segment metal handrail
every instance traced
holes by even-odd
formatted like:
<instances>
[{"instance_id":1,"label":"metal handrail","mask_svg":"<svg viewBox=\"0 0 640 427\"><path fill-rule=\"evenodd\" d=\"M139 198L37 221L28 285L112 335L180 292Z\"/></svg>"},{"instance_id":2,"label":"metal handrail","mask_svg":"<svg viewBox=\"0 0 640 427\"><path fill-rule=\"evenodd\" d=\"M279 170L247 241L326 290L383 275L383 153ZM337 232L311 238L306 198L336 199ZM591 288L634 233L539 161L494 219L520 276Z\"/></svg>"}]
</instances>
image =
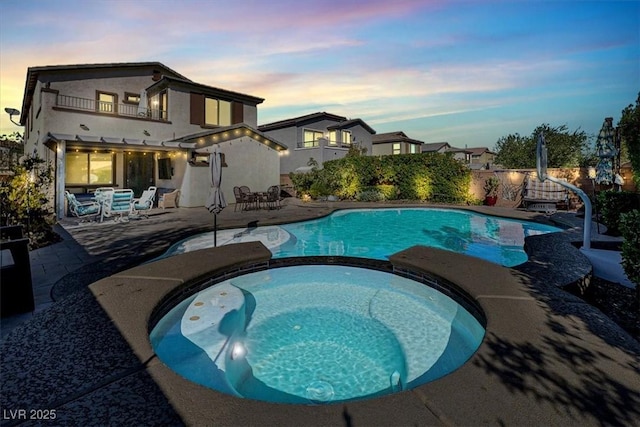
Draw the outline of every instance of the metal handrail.
<instances>
[{"instance_id":1,"label":"metal handrail","mask_svg":"<svg viewBox=\"0 0 640 427\"><path fill-rule=\"evenodd\" d=\"M168 121L167 110L144 108L140 107L136 104L125 104L121 103L117 104L91 99L77 97L57 94L56 99L56 106L61 107L84 111L88 111L111 114L119 116L148 118L153 120Z\"/></svg>"}]
</instances>

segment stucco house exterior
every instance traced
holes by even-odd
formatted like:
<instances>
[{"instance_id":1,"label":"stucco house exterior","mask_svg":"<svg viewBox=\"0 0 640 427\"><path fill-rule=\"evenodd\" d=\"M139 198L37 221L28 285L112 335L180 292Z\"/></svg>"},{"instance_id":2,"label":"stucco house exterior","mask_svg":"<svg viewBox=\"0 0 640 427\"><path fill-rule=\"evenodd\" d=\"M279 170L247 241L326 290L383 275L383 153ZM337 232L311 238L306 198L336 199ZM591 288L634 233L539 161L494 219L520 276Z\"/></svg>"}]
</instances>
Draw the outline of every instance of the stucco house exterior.
<instances>
[{"instance_id":1,"label":"stucco house exterior","mask_svg":"<svg viewBox=\"0 0 640 427\"><path fill-rule=\"evenodd\" d=\"M257 106L265 100L259 97L196 83L158 62L86 64L30 67L27 71L20 121L25 128L25 153L35 153L55 166L55 182L54 209L59 218L64 215L64 192L87 193L98 187L132 188L137 196L150 185L180 190L180 206L189 207L203 206L210 186L207 174L206 155L198 153L215 144L219 144L227 165L223 172L222 188L227 198L233 200L232 186L245 184L258 191L279 182L280 153L288 147L257 129Z\"/></svg>"},{"instance_id":2,"label":"stucco house exterior","mask_svg":"<svg viewBox=\"0 0 640 427\"><path fill-rule=\"evenodd\" d=\"M479 165L486 169L490 169L495 162L496 153L490 150L486 147L477 147L473 148L470 148L467 150L471 151L471 165Z\"/></svg>"},{"instance_id":3,"label":"stucco house exterior","mask_svg":"<svg viewBox=\"0 0 640 427\"><path fill-rule=\"evenodd\" d=\"M311 157L321 165L327 161L344 157L352 146L366 149L366 155L372 155L372 136L376 131L360 119L351 119L341 116L324 112L317 112L311 114L261 125L258 128L261 132L281 142L289 148L282 153L280 159L280 173L282 177L282 182L287 182L288 174L299 168L307 166Z\"/></svg>"},{"instance_id":4,"label":"stucco house exterior","mask_svg":"<svg viewBox=\"0 0 640 427\"><path fill-rule=\"evenodd\" d=\"M383 133L376 134L372 136L372 155L384 155L407 154L412 154L421 153L424 142L410 138L403 131L397 131L393 132Z\"/></svg>"},{"instance_id":5,"label":"stucco house exterior","mask_svg":"<svg viewBox=\"0 0 640 427\"><path fill-rule=\"evenodd\" d=\"M431 152L440 153L451 153L455 159L459 160L465 164L469 164L471 161L471 153L470 149L464 148L464 149L451 146L448 142L438 142L436 143L426 143L422 145L422 152L425 153Z\"/></svg>"}]
</instances>

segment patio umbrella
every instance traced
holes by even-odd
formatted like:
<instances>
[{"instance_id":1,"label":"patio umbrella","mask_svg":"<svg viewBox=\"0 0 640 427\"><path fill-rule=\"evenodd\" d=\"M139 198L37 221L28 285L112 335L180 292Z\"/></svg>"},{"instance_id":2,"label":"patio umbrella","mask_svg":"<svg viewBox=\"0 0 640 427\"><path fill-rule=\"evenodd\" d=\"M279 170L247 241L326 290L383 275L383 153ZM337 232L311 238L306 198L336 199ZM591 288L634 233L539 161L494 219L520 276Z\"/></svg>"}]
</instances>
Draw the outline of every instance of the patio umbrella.
<instances>
[{"instance_id":1,"label":"patio umbrella","mask_svg":"<svg viewBox=\"0 0 640 427\"><path fill-rule=\"evenodd\" d=\"M614 131L612 122L613 118L606 118L600 131L596 143L596 155L599 159L599 160L596 166L596 182L600 184L610 185L614 180L613 167L613 160L617 153L614 140Z\"/></svg>"},{"instance_id":2,"label":"patio umbrella","mask_svg":"<svg viewBox=\"0 0 640 427\"><path fill-rule=\"evenodd\" d=\"M222 163L219 149L216 145L214 152L210 154L209 165L210 179L211 187L207 201L205 206L210 212L214 214L214 247L217 247L217 216L227 205L223 193L220 188L222 175Z\"/></svg>"},{"instance_id":3,"label":"patio umbrella","mask_svg":"<svg viewBox=\"0 0 640 427\"><path fill-rule=\"evenodd\" d=\"M148 100L146 90L143 89L140 94L140 98L137 111L137 115L140 116L147 116L147 108Z\"/></svg>"}]
</instances>

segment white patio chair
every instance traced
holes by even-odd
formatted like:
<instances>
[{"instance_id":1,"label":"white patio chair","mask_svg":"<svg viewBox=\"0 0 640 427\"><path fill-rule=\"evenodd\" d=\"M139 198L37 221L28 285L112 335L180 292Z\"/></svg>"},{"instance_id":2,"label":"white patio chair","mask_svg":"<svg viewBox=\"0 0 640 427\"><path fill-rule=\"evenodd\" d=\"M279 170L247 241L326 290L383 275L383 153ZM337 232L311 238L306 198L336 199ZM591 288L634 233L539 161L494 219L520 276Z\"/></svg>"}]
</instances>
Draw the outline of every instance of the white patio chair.
<instances>
[{"instance_id":1,"label":"white patio chair","mask_svg":"<svg viewBox=\"0 0 640 427\"><path fill-rule=\"evenodd\" d=\"M151 186L146 190L144 190L140 198L134 198L132 202L130 215L138 216L141 215L148 219L148 215L143 212L147 212L152 209L157 189L155 186Z\"/></svg>"},{"instance_id":2,"label":"white patio chair","mask_svg":"<svg viewBox=\"0 0 640 427\"><path fill-rule=\"evenodd\" d=\"M124 221L125 216L128 217L132 210L133 198L133 191L130 189L118 189L107 193L109 195L104 202L103 206L102 217L114 217L115 221L121 220Z\"/></svg>"},{"instance_id":3,"label":"white patio chair","mask_svg":"<svg viewBox=\"0 0 640 427\"><path fill-rule=\"evenodd\" d=\"M84 221L85 219L89 219L94 218L99 215L101 210L100 205L96 202L92 201L84 202L80 202L76 199L75 195L69 192L70 191L65 191L65 196L67 200L69 212L74 216Z\"/></svg>"}]
</instances>

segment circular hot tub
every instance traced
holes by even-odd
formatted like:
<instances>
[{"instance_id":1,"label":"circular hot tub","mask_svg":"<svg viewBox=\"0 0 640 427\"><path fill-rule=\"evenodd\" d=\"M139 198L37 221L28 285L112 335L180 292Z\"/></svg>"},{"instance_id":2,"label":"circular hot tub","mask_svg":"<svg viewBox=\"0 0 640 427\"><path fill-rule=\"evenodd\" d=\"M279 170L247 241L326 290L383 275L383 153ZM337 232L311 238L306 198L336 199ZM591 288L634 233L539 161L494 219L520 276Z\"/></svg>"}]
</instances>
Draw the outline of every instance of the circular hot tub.
<instances>
[{"instance_id":1,"label":"circular hot tub","mask_svg":"<svg viewBox=\"0 0 640 427\"><path fill-rule=\"evenodd\" d=\"M166 365L187 379L219 391L241 397L273 402L313 404L332 403L378 396L412 388L448 374L466 362L476 350L484 337L483 319L478 319L452 298L422 283L390 273L365 268L336 265L297 265L253 272L217 283L180 302L158 321L150 335L155 352Z\"/></svg>"}]
</instances>

